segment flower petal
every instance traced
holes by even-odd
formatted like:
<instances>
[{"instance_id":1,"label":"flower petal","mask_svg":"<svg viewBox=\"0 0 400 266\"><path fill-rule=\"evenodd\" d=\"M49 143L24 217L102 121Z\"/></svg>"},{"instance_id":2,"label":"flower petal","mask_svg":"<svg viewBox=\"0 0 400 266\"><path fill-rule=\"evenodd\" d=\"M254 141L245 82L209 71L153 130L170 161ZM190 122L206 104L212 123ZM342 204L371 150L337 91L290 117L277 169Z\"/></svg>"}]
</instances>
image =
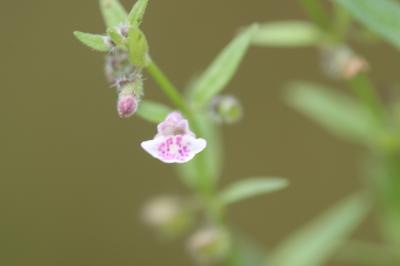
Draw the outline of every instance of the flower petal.
<instances>
[{"instance_id":1,"label":"flower petal","mask_svg":"<svg viewBox=\"0 0 400 266\"><path fill-rule=\"evenodd\" d=\"M156 136L153 140L145 141L141 143L142 148L148 152L149 154L165 163L184 163L189 161L194 158L195 155L203 150L207 146L206 140L200 138L196 138L191 135L177 135L175 136Z\"/></svg>"},{"instance_id":2,"label":"flower petal","mask_svg":"<svg viewBox=\"0 0 400 266\"><path fill-rule=\"evenodd\" d=\"M179 112L173 112L168 115L164 121L159 124L157 128L158 132L157 136L183 135L188 134L195 136L194 135L194 133L190 131L188 121L185 119L183 117Z\"/></svg>"}]
</instances>

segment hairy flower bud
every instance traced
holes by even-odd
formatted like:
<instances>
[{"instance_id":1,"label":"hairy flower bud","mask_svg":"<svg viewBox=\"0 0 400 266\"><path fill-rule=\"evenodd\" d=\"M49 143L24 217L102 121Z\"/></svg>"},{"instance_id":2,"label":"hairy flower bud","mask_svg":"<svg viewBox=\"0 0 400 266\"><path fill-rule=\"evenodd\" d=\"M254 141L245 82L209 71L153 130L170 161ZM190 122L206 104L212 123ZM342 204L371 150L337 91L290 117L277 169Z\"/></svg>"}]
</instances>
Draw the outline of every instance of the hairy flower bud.
<instances>
[{"instance_id":1,"label":"hairy flower bud","mask_svg":"<svg viewBox=\"0 0 400 266\"><path fill-rule=\"evenodd\" d=\"M193 221L193 216L190 210L185 202L175 197L171 196L165 196L156 198L147 203L143 210L142 218L145 223L151 226L164 236L169 237L174 237L179 235L187 230L192 225Z\"/></svg>"},{"instance_id":2,"label":"hairy flower bud","mask_svg":"<svg viewBox=\"0 0 400 266\"><path fill-rule=\"evenodd\" d=\"M137 108L137 100L134 94L133 93L127 94L129 93L120 93L118 99L117 107L118 113L121 118L127 118L131 116L136 112Z\"/></svg>"},{"instance_id":3,"label":"hairy flower bud","mask_svg":"<svg viewBox=\"0 0 400 266\"><path fill-rule=\"evenodd\" d=\"M231 124L237 122L242 118L243 114L243 110L241 105L238 99L233 96L229 95L224 95L220 96L215 96L211 104L210 109L211 116L216 122L223 123Z\"/></svg>"},{"instance_id":4,"label":"hairy flower bud","mask_svg":"<svg viewBox=\"0 0 400 266\"><path fill-rule=\"evenodd\" d=\"M229 233L224 229L216 227L210 226L201 229L194 233L190 238L188 243L188 247L189 251L194 258L201 264L209 264L216 263L224 259L229 252L231 245L231 241Z\"/></svg>"},{"instance_id":5,"label":"hairy flower bud","mask_svg":"<svg viewBox=\"0 0 400 266\"><path fill-rule=\"evenodd\" d=\"M129 60L129 56L127 52L121 49L115 48L111 52L107 54L106 58L105 67L105 74L107 79L109 83L114 84L123 77L127 77L132 75L135 71L135 67L131 64Z\"/></svg>"},{"instance_id":6,"label":"hairy flower bud","mask_svg":"<svg viewBox=\"0 0 400 266\"><path fill-rule=\"evenodd\" d=\"M365 59L355 54L352 50L347 47L343 46L336 46L332 47L328 47L323 49L321 55L321 64L323 72L329 77L333 79L350 79L354 77L360 73L367 71L369 66Z\"/></svg>"},{"instance_id":7,"label":"hairy flower bud","mask_svg":"<svg viewBox=\"0 0 400 266\"><path fill-rule=\"evenodd\" d=\"M125 78L117 81L117 87L119 92L117 105L117 109L118 113L121 118L127 118L133 115L137 110L140 99L143 93L143 83L140 74L137 74L131 78Z\"/></svg>"}]
</instances>

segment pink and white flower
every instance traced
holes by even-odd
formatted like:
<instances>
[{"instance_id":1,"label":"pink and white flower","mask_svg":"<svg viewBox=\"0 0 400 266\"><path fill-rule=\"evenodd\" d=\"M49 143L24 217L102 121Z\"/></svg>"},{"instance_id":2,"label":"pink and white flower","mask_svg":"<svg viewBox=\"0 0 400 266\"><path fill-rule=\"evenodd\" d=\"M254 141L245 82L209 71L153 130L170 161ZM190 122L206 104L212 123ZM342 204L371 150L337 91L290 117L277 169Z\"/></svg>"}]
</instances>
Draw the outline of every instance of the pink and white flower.
<instances>
[{"instance_id":1,"label":"pink and white flower","mask_svg":"<svg viewBox=\"0 0 400 266\"><path fill-rule=\"evenodd\" d=\"M206 140L200 138L196 138L195 134L190 130L188 121L182 117L181 113L173 112L167 116L165 120L158 125L158 132L154 139L142 142L141 145L143 149L149 153L149 154L165 163L185 163L193 159L196 154L204 150L207 144Z\"/></svg>"}]
</instances>

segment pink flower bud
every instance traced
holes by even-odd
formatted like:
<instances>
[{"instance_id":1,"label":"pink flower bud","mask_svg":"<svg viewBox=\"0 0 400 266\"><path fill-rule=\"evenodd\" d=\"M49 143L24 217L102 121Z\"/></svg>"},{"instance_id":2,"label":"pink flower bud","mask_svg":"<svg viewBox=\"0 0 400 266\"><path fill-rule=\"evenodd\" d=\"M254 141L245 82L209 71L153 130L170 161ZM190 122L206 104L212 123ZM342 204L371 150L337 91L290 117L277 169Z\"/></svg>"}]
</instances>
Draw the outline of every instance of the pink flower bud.
<instances>
[{"instance_id":1,"label":"pink flower bud","mask_svg":"<svg viewBox=\"0 0 400 266\"><path fill-rule=\"evenodd\" d=\"M117 108L119 116L122 118L127 118L131 116L136 112L137 108L137 100L134 94L121 92L118 98Z\"/></svg>"}]
</instances>

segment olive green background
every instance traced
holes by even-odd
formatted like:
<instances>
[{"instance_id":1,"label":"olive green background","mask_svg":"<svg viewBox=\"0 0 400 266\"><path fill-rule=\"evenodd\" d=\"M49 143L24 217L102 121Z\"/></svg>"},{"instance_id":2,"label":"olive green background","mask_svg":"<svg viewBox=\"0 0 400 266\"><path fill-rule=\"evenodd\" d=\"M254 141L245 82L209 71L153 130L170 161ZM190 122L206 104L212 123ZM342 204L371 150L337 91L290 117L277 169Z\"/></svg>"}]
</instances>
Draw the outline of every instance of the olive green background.
<instances>
[{"instance_id":1,"label":"olive green background","mask_svg":"<svg viewBox=\"0 0 400 266\"><path fill-rule=\"evenodd\" d=\"M155 127L135 117L127 120L118 119L115 108L116 94L107 84L102 71L103 56L80 45L73 37L72 31L103 32L104 28L96 1L27 0L23 1L2 0L0 4L1 43L0 84L0 265L8 266L37 265L44 266L191 265L190 259L182 249L182 241L172 243L158 239L139 219L140 207L151 197L161 194L187 194L171 166L157 162L140 149L140 141L151 138L155 132ZM224 128L226 159L221 185L252 175L276 175L288 177L292 183L289 189L269 196L253 199L234 206L229 213L231 221L266 247L272 247L292 231L335 202L361 186L358 164L363 153L360 148L337 139L288 107L282 99L285 81L301 79L328 82L320 75L317 52L311 49L274 49L252 48L227 90L241 99L245 108L245 118L241 123ZM203 69L242 26L253 22L306 18L296 0L163 0L152 0L143 25L151 46L152 55L176 84L182 88L191 77ZM398 53L387 45L373 45L360 50L371 63L373 77L382 88L387 88L398 76L399 62ZM145 83L146 97L163 101L163 95L148 77ZM374 238L374 221L372 217L357 234L363 239ZM133 0L122 1L127 8L132 6ZM334 83L336 87L344 89L343 83Z\"/></svg>"}]
</instances>

